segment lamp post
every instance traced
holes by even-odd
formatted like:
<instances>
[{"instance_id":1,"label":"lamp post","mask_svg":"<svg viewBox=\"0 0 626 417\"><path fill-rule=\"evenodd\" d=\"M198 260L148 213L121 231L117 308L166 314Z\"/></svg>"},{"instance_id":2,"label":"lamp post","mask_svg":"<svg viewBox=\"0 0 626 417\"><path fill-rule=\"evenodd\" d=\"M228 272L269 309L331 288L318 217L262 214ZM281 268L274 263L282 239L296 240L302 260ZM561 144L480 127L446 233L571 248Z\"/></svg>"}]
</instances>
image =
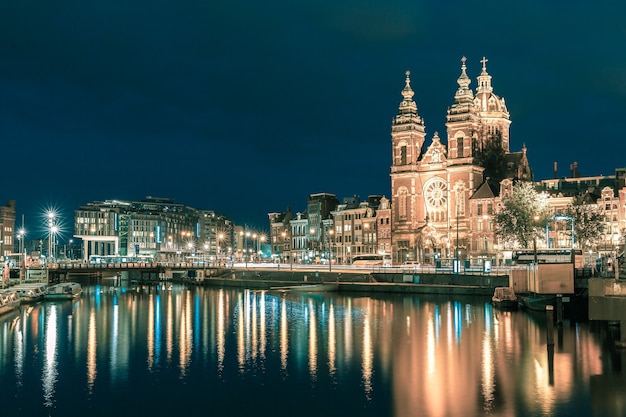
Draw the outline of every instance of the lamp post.
<instances>
[{"instance_id":1,"label":"lamp post","mask_svg":"<svg viewBox=\"0 0 626 417\"><path fill-rule=\"evenodd\" d=\"M263 246L264 245L266 240L266 236L264 235L260 235L259 240L260 240L259 244L258 253L260 259L261 257L262 253L263 254L262 250Z\"/></svg>"},{"instance_id":2,"label":"lamp post","mask_svg":"<svg viewBox=\"0 0 626 417\"><path fill-rule=\"evenodd\" d=\"M286 240L286 232L283 230L281 233L282 247L280 252L280 256L279 263L285 262L284 261L284 254L286 246L285 242Z\"/></svg>"},{"instance_id":3,"label":"lamp post","mask_svg":"<svg viewBox=\"0 0 626 417\"><path fill-rule=\"evenodd\" d=\"M221 252L221 242L224 238L224 234L223 233L219 233L217 236L217 248L216 252L217 266L219 267L221 264L220 254Z\"/></svg>"},{"instance_id":4,"label":"lamp post","mask_svg":"<svg viewBox=\"0 0 626 417\"><path fill-rule=\"evenodd\" d=\"M23 227L18 230L19 248L20 256L22 259L20 263L20 282L21 282L25 281L26 277L26 257L24 251L24 244L25 230Z\"/></svg>"},{"instance_id":5,"label":"lamp post","mask_svg":"<svg viewBox=\"0 0 626 417\"><path fill-rule=\"evenodd\" d=\"M244 237L244 251L245 267L247 268L248 259L247 257L248 255L247 240L250 236L250 232L245 232Z\"/></svg>"},{"instance_id":6,"label":"lamp post","mask_svg":"<svg viewBox=\"0 0 626 417\"><path fill-rule=\"evenodd\" d=\"M48 224L48 264L51 264L54 257L53 251L54 249L54 245L56 237L56 233L58 232L58 227L55 222L55 213L51 211L47 212Z\"/></svg>"},{"instance_id":7,"label":"lamp post","mask_svg":"<svg viewBox=\"0 0 626 417\"><path fill-rule=\"evenodd\" d=\"M24 244L25 230L23 227L18 230L19 250L21 256L24 256ZM25 256L23 259L24 263L25 261Z\"/></svg>"}]
</instances>

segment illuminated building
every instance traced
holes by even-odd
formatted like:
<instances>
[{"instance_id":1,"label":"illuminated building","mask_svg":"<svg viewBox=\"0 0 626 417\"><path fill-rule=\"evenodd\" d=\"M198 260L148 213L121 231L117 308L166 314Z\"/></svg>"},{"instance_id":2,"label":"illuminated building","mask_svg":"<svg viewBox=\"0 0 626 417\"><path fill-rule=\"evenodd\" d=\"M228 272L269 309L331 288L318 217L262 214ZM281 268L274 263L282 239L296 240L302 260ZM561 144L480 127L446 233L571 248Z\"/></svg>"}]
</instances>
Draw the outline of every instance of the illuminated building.
<instances>
[{"instance_id":1,"label":"illuminated building","mask_svg":"<svg viewBox=\"0 0 626 417\"><path fill-rule=\"evenodd\" d=\"M9 200L6 206L0 206L0 254L2 255L3 259L14 252L14 243L15 225L16 211L15 213L16 203L14 200Z\"/></svg>"},{"instance_id":2,"label":"illuminated building","mask_svg":"<svg viewBox=\"0 0 626 417\"><path fill-rule=\"evenodd\" d=\"M154 256L160 260L189 261L207 254L204 244L210 242L213 256L220 245L224 248L232 247L233 237L233 226L230 220L211 211L204 211L176 203L172 199L148 197L140 201L108 200L88 203L75 211L74 222L74 237L83 240L83 259L88 259L90 255L118 255L123 256L146 255ZM224 238L219 241L220 234Z\"/></svg>"}]
</instances>

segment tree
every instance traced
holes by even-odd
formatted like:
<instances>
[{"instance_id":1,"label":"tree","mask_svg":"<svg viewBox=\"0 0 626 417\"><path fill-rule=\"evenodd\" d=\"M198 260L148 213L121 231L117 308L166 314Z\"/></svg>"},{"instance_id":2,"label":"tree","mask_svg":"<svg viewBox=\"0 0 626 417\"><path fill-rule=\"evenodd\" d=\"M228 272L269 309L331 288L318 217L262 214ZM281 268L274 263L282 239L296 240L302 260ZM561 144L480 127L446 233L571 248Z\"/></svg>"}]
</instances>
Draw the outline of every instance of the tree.
<instances>
[{"instance_id":1,"label":"tree","mask_svg":"<svg viewBox=\"0 0 626 417\"><path fill-rule=\"evenodd\" d=\"M585 198L585 195L578 195L567 208L567 215L574 221L574 238L581 248L592 247L596 245L600 240L603 232L604 224L604 215L597 205Z\"/></svg>"},{"instance_id":2,"label":"tree","mask_svg":"<svg viewBox=\"0 0 626 417\"><path fill-rule=\"evenodd\" d=\"M513 186L511 195L503 201L503 205L496 213L493 220L495 235L499 237L504 243L514 247L528 248L532 245L533 249L536 249L536 240L545 232L545 226L551 217L551 213L546 194L537 192L532 184L528 182L517 182Z\"/></svg>"},{"instance_id":3,"label":"tree","mask_svg":"<svg viewBox=\"0 0 626 417\"><path fill-rule=\"evenodd\" d=\"M498 130L496 133L490 134L482 145L482 148L479 153L479 163L485 168L484 175L499 180L504 179L506 165L505 156L506 154L502 145L502 135Z\"/></svg>"}]
</instances>

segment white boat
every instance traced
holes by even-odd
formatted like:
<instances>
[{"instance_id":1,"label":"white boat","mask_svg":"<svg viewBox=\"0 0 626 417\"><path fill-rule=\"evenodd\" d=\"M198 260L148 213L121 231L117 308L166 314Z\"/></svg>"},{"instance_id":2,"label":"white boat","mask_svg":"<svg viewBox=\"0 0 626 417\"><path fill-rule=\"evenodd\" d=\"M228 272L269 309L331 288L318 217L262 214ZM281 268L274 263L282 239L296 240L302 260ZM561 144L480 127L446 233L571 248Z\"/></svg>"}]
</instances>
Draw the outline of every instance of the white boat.
<instances>
[{"instance_id":1,"label":"white boat","mask_svg":"<svg viewBox=\"0 0 626 417\"><path fill-rule=\"evenodd\" d=\"M11 288L16 291L17 291L23 304L30 303L34 303L43 300L45 295L47 291L48 285L47 283L22 283Z\"/></svg>"},{"instance_id":2,"label":"white boat","mask_svg":"<svg viewBox=\"0 0 626 417\"><path fill-rule=\"evenodd\" d=\"M20 306L21 302L20 298L17 292L11 289L5 289L0 291L0 314L8 313L15 310Z\"/></svg>"},{"instance_id":3,"label":"white boat","mask_svg":"<svg viewBox=\"0 0 626 417\"><path fill-rule=\"evenodd\" d=\"M45 295L45 300L71 300L79 297L82 293L82 288L79 283L71 282L65 282L49 286Z\"/></svg>"}]
</instances>

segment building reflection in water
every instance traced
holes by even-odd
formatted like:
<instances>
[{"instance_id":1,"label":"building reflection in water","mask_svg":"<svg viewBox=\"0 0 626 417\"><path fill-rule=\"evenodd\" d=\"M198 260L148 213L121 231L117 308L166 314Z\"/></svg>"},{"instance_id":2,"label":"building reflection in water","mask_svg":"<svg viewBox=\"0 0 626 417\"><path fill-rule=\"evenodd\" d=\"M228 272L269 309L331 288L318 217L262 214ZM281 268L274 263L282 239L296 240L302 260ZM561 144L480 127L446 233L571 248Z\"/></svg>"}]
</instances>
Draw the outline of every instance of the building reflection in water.
<instances>
[{"instance_id":1,"label":"building reflection in water","mask_svg":"<svg viewBox=\"0 0 626 417\"><path fill-rule=\"evenodd\" d=\"M57 351L58 347L57 342L58 338L57 305L53 304L47 304L46 309L45 342L44 359L42 375L42 383L44 403L45 407L50 407L54 406L55 385L57 381L58 372L57 367Z\"/></svg>"},{"instance_id":2,"label":"building reflection in water","mask_svg":"<svg viewBox=\"0 0 626 417\"><path fill-rule=\"evenodd\" d=\"M521 402L530 414L553 414L557 405L573 401L577 394L575 386L582 376L601 376L609 371L603 367L601 345L589 330L580 331L581 324L564 325L558 332L553 355L546 347L545 316L529 317L525 313L496 311L488 304L406 296L377 298L344 296L336 294L286 294L261 291L174 287L171 291L162 287L140 287L136 289L90 287L79 301L72 303L46 303L22 313L18 325L11 327L4 322L0 336L3 350L12 349L16 381L21 381L25 357L39 345L44 351L41 379L44 406L54 408L59 369L58 355L72 345L73 366L84 367L88 392L94 391L102 375L110 375L113 382L128 378L130 361L152 373L160 372L163 362L177 369L182 381L198 366L204 372L214 372L220 378L233 371L243 376L261 374L276 366L283 378L306 376L312 387L327 379L336 385L349 373L358 373L361 393L366 401L372 401L380 389L390 393L394 415L467 416L469 410L482 410L483 414L514 415ZM594 386L602 386L603 380L594 377ZM8 358L0 356L0 365L5 366Z\"/></svg>"}]
</instances>

